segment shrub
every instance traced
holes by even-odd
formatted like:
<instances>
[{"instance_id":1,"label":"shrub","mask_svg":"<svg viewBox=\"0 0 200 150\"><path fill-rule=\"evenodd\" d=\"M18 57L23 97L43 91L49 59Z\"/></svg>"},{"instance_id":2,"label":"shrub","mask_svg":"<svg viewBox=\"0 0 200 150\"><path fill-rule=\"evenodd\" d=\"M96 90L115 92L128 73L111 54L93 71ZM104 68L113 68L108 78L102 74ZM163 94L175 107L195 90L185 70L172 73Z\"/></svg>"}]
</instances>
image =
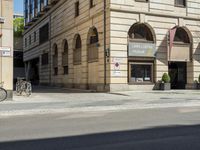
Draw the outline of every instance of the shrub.
<instances>
[{"instance_id":1,"label":"shrub","mask_svg":"<svg viewBox=\"0 0 200 150\"><path fill-rule=\"evenodd\" d=\"M165 83L170 83L170 76L166 73L164 73L162 77L162 81Z\"/></svg>"}]
</instances>

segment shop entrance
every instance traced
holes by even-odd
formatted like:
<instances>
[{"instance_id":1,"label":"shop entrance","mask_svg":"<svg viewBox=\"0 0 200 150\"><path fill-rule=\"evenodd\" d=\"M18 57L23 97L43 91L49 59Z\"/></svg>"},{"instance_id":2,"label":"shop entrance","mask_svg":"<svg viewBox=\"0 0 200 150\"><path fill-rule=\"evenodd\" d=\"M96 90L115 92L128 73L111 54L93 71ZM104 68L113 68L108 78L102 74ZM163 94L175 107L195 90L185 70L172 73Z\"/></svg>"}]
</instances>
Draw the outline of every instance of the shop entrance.
<instances>
[{"instance_id":1,"label":"shop entrance","mask_svg":"<svg viewBox=\"0 0 200 150\"><path fill-rule=\"evenodd\" d=\"M171 88L174 89L184 89L186 88L187 78L187 63L185 62L169 62L169 73L171 80Z\"/></svg>"}]
</instances>

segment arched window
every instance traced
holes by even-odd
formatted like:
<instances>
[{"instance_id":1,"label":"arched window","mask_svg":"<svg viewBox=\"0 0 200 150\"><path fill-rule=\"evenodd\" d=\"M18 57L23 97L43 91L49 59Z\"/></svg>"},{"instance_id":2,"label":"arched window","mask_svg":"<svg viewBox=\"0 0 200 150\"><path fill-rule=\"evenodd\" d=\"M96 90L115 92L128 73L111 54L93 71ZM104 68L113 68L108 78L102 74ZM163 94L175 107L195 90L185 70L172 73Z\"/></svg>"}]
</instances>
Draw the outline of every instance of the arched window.
<instances>
[{"instance_id":1,"label":"arched window","mask_svg":"<svg viewBox=\"0 0 200 150\"><path fill-rule=\"evenodd\" d=\"M63 42L64 46L63 47L64 53L68 53L68 44L67 40L64 40Z\"/></svg>"},{"instance_id":2,"label":"arched window","mask_svg":"<svg viewBox=\"0 0 200 150\"><path fill-rule=\"evenodd\" d=\"M193 51L192 44L192 37L191 32L186 28L188 27L182 27L176 26L169 31L171 31L169 34L169 44L170 45L169 52L169 56L168 60L172 62L188 62L192 60L192 55ZM175 32L175 33L174 37L172 35L173 35L172 33ZM173 39L173 45L172 42L171 44L172 40L171 38L175 38ZM170 34L171 32L171 35L170 37ZM172 31L173 30L174 30L173 32Z\"/></svg>"},{"instance_id":3,"label":"arched window","mask_svg":"<svg viewBox=\"0 0 200 150\"><path fill-rule=\"evenodd\" d=\"M151 31L145 24L137 24L133 25L130 29L128 33L129 37L130 40L141 41L152 41L153 43L154 39Z\"/></svg>"},{"instance_id":4,"label":"arched window","mask_svg":"<svg viewBox=\"0 0 200 150\"><path fill-rule=\"evenodd\" d=\"M53 49L53 65L54 71L54 75L58 75L58 49L57 44L54 44Z\"/></svg>"},{"instance_id":5,"label":"arched window","mask_svg":"<svg viewBox=\"0 0 200 150\"><path fill-rule=\"evenodd\" d=\"M137 23L132 26L131 27L128 33L128 52L129 70L128 74L129 80L129 82L135 84L152 84L154 81L154 72L153 74L154 68L154 60L156 52L156 43L155 34L152 28L148 24L144 23Z\"/></svg>"},{"instance_id":6,"label":"arched window","mask_svg":"<svg viewBox=\"0 0 200 150\"><path fill-rule=\"evenodd\" d=\"M98 61L98 52L99 40L98 33L96 28L92 28L89 30L88 37L88 62L91 62Z\"/></svg>"},{"instance_id":7,"label":"arched window","mask_svg":"<svg viewBox=\"0 0 200 150\"><path fill-rule=\"evenodd\" d=\"M62 61L63 71L65 75L68 74L68 52L69 48L68 50L68 44L67 40L63 40L63 50Z\"/></svg>"},{"instance_id":8,"label":"arched window","mask_svg":"<svg viewBox=\"0 0 200 150\"><path fill-rule=\"evenodd\" d=\"M178 29L177 27L176 33L174 39L174 43L190 43L190 39L187 32L182 28L180 26Z\"/></svg>"},{"instance_id":9,"label":"arched window","mask_svg":"<svg viewBox=\"0 0 200 150\"><path fill-rule=\"evenodd\" d=\"M81 49L82 47L81 38L79 34L75 36L75 41L74 54L74 58L73 61L74 59L74 64L81 64Z\"/></svg>"}]
</instances>

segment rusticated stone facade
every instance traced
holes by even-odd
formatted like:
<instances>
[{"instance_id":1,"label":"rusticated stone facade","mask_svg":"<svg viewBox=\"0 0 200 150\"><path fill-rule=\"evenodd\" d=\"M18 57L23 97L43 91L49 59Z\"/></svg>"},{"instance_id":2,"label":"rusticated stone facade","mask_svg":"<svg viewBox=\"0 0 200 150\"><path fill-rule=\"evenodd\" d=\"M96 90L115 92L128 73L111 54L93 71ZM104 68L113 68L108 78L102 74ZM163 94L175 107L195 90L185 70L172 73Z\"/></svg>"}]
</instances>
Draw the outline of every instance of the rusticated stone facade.
<instances>
[{"instance_id":1,"label":"rusticated stone facade","mask_svg":"<svg viewBox=\"0 0 200 150\"><path fill-rule=\"evenodd\" d=\"M7 90L9 99L12 98L13 84L13 0L0 0L0 83L3 82L3 87Z\"/></svg>"},{"instance_id":2,"label":"rusticated stone facade","mask_svg":"<svg viewBox=\"0 0 200 150\"><path fill-rule=\"evenodd\" d=\"M47 84L63 86L94 89L99 91L106 90L112 91L125 90L141 90L158 88L154 85L162 78L163 73L167 72L171 75L172 88L178 89L189 88L194 88L194 82L198 79L200 72L200 51L199 47L200 37L200 17L199 19L200 12L199 8L200 2L196 0L184 1L169 0L163 1L151 0L147 1L129 0L110 0L106 1L106 20L104 20L104 0L94 0L94 6L90 7L90 0L61 0L44 7L46 11L39 12L40 17L36 17L32 18L33 21L27 22L27 29L24 35L24 59L27 64L27 68L32 68L33 73L34 64L37 64L38 74L38 79L40 84ZM48 40L44 42L40 41L41 28L48 23L49 28L48 33ZM169 31L176 31L174 37L173 45L171 48ZM79 16L75 15L77 4L79 7ZM89 56L88 52L97 59L88 60ZM91 42L96 35L99 39L95 42ZM106 67L105 66L104 56L105 52L107 54L106 59ZM44 54L48 55L48 62L44 63L46 58ZM104 42L104 33L106 30L106 39ZM67 63L63 64L63 60L67 60ZM106 40L106 48L103 46ZM29 69L27 76L31 74ZM67 49L65 46L67 40ZM106 68L106 76L105 75L105 68ZM96 58L96 52L98 57Z\"/></svg>"}]
</instances>

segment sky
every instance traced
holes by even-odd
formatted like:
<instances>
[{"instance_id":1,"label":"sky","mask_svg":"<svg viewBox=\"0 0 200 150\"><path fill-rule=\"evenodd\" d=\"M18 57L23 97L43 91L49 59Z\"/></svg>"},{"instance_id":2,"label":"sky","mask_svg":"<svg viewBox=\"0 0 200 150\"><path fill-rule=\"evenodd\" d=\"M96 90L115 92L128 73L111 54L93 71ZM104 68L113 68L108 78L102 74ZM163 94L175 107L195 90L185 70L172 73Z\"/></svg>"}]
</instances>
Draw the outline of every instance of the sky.
<instances>
[{"instance_id":1,"label":"sky","mask_svg":"<svg viewBox=\"0 0 200 150\"><path fill-rule=\"evenodd\" d=\"M23 14L23 0L14 0L14 13L19 13Z\"/></svg>"}]
</instances>

